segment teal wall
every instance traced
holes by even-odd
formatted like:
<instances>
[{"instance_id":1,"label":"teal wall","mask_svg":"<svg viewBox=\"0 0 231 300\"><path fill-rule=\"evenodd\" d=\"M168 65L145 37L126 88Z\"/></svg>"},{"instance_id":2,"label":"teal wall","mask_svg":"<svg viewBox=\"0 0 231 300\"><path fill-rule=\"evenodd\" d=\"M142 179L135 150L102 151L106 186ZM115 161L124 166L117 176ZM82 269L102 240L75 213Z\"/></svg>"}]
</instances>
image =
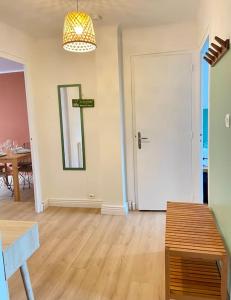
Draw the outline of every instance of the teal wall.
<instances>
[{"instance_id":1,"label":"teal wall","mask_svg":"<svg viewBox=\"0 0 231 300\"><path fill-rule=\"evenodd\" d=\"M216 216L220 228L223 234L230 251L231 253L231 128L225 128L225 116L227 113L231 113L231 51L229 51L219 63L213 68L211 68L210 106L209 124L210 128L209 137L209 204L212 208Z\"/></svg>"}]
</instances>

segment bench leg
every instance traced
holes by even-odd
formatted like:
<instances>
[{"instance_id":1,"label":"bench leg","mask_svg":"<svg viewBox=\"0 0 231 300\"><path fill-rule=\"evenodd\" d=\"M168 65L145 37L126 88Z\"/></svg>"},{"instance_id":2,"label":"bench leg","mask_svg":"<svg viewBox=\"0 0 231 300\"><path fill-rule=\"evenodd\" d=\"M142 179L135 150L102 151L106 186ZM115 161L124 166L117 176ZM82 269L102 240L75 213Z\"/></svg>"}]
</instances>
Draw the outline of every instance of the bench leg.
<instances>
[{"instance_id":1,"label":"bench leg","mask_svg":"<svg viewBox=\"0 0 231 300\"><path fill-rule=\"evenodd\" d=\"M28 300L35 300L32 287L30 279L29 271L28 270L27 263L25 262L20 268L20 270L24 285L27 297Z\"/></svg>"},{"instance_id":2,"label":"bench leg","mask_svg":"<svg viewBox=\"0 0 231 300\"><path fill-rule=\"evenodd\" d=\"M228 275L227 277L228 273L228 269L227 267L228 263L228 259L227 256L225 256L222 258L222 262L221 277L221 298L222 300L226 300L228 299L227 295L228 287L227 289Z\"/></svg>"},{"instance_id":3,"label":"bench leg","mask_svg":"<svg viewBox=\"0 0 231 300\"><path fill-rule=\"evenodd\" d=\"M170 272L169 265L169 252L168 248L165 248L165 298L166 300L170 300L170 290L169 273Z\"/></svg>"}]
</instances>

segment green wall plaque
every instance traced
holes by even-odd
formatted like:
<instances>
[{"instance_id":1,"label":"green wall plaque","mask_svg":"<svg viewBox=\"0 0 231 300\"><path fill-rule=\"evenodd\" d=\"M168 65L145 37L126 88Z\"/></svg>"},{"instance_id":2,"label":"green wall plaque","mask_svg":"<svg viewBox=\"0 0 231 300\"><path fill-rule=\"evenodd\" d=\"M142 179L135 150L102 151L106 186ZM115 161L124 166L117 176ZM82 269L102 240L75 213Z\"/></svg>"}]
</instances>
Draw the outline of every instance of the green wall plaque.
<instances>
[{"instance_id":1,"label":"green wall plaque","mask_svg":"<svg viewBox=\"0 0 231 300\"><path fill-rule=\"evenodd\" d=\"M72 105L73 107L86 108L94 107L95 106L94 104L94 100L92 99L72 99Z\"/></svg>"}]
</instances>

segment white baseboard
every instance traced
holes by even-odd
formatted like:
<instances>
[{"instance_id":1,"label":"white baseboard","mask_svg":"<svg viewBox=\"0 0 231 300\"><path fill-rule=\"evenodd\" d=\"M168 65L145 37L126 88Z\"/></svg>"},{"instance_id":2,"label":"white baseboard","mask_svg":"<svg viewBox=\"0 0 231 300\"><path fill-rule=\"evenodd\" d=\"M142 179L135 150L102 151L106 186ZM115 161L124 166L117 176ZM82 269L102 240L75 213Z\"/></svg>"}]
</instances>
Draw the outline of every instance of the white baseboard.
<instances>
[{"instance_id":1,"label":"white baseboard","mask_svg":"<svg viewBox=\"0 0 231 300\"><path fill-rule=\"evenodd\" d=\"M104 203L103 203L101 207L101 214L112 215L127 215L128 213L128 206L127 204L123 205L111 205Z\"/></svg>"},{"instance_id":2,"label":"white baseboard","mask_svg":"<svg viewBox=\"0 0 231 300\"><path fill-rule=\"evenodd\" d=\"M102 201L101 200L93 199L67 199L55 198L57 199L52 198L50 199L48 199L48 206L68 207L77 207L82 208L80 207L87 208L101 208Z\"/></svg>"},{"instance_id":3,"label":"white baseboard","mask_svg":"<svg viewBox=\"0 0 231 300\"><path fill-rule=\"evenodd\" d=\"M43 210L44 212L49 206L48 200L42 202Z\"/></svg>"},{"instance_id":4,"label":"white baseboard","mask_svg":"<svg viewBox=\"0 0 231 300\"><path fill-rule=\"evenodd\" d=\"M55 198L51 198L42 204L44 205L44 210L49 206L64 207L95 208L101 208L101 214L114 215L127 215L128 213L128 204L124 205L111 205L104 203L102 205L102 201L97 199L71 199Z\"/></svg>"}]
</instances>

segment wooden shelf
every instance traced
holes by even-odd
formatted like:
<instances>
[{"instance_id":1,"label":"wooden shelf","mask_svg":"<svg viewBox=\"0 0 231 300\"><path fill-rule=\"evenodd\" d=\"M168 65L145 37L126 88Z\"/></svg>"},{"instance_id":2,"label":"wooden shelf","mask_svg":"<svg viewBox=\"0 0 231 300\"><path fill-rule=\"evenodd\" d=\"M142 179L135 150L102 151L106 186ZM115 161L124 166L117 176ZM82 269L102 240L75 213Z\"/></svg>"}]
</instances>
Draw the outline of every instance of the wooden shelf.
<instances>
[{"instance_id":1,"label":"wooden shelf","mask_svg":"<svg viewBox=\"0 0 231 300\"><path fill-rule=\"evenodd\" d=\"M194 259L184 259L180 257L174 257L174 256L170 258L170 298L176 300L188 297L190 299L207 299L212 300L216 300L221 299L221 278L219 270L216 261L210 261Z\"/></svg>"}]
</instances>

